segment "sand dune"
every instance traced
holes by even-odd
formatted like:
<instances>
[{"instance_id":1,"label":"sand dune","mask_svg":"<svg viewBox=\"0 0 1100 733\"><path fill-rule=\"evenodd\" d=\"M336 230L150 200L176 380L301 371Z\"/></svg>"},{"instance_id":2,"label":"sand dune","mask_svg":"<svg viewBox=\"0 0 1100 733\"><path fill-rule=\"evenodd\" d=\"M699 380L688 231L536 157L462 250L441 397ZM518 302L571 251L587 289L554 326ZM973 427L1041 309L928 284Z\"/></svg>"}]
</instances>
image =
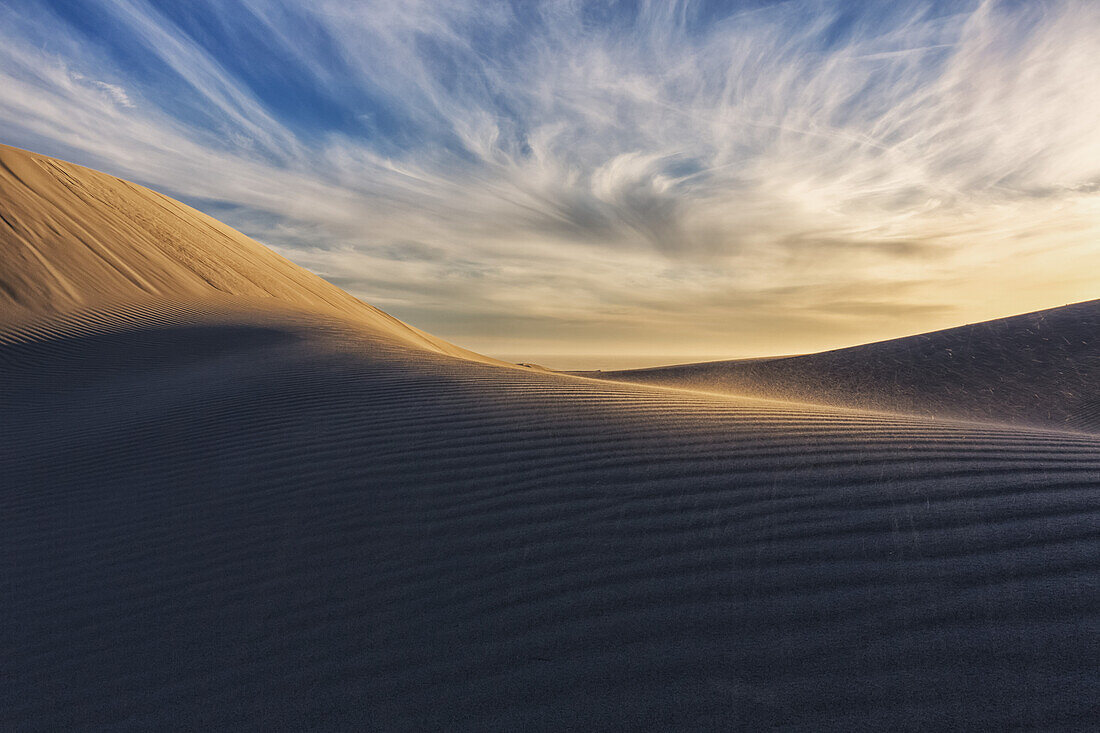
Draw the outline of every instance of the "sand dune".
<instances>
[{"instance_id":1,"label":"sand dune","mask_svg":"<svg viewBox=\"0 0 1100 733\"><path fill-rule=\"evenodd\" d=\"M23 280L5 277L24 313L0 334L0 543L5 630L0 642L0 727L17 729L100 728L638 729L1090 728L1098 715L1100 436L886 415L591 380L456 358L365 315L316 284L318 295L241 293L177 289L172 280L109 304L65 299L42 273L22 263ZM199 256L221 256L221 237L206 242L192 232ZM47 260L56 271L69 265L60 233ZM37 231L33 211L23 207L17 231ZM3 233L5 259L28 240ZM257 283L260 276L242 265L241 282Z\"/></svg>"},{"instance_id":2,"label":"sand dune","mask_svg":"<svg viewBox=\"0 0 1100 733\"><path fill-rule=\"evenodd\" d=\"M0 324L22 321L37 315L136 302L222 297L261 301L262 308L294 308L340 315L379 332L381 336L398 338L427 349L485 361L485 358L428 335L357 299L220 222L166 196L103 173L0 144L0 278Z\"/></svg>"},{"instance_id":3,"label":"sand dune","mask_svg":"<svg viewBox=\"0 0 1100 733\"><path fill-rule=\"evenodd\" d=\"M909 337L816 354L770 359L722 361L633 370L582 373L597 378L921 415L1008 422L1100 433L1100 299L1038 312Z\"/></svg>"}]
</instances>

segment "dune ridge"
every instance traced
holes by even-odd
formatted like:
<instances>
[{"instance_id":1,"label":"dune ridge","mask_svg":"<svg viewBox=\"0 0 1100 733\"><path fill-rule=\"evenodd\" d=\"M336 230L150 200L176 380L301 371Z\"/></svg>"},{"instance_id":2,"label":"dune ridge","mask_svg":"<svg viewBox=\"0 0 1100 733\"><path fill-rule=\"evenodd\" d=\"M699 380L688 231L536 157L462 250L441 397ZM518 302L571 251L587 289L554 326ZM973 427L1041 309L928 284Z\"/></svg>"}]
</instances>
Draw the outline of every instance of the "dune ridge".
<instances>
[{"instance_id":1,"label":"dune ridge","mask_svg":"<svg viewBox=\"0 0 1100 733\"><path fill-rule=\"evenodd\" d=\"M0 727L16 729L116 728L632 729L1089 729L1098 708L1100 437L1054 430L882 414L587 379L455 357L357 313L279 298L176 289L104 305L17 293L32 315L0 326L0 579L4 631L0 638ZM4 233L4 257L20 244Z\"/></svg>"},{"instance_id":2,"label":"dune ridge","mask_svg":"<svg viewBox=\"0 0 1100 733\"><path fill-rule=\"evenodd\" d=\"M1100 433L1100 300L1094 300L935 332L808 355L710 362L630 370L576 373L595 378L937 417L1004 422Z\"/></svg>"}]
</instances>

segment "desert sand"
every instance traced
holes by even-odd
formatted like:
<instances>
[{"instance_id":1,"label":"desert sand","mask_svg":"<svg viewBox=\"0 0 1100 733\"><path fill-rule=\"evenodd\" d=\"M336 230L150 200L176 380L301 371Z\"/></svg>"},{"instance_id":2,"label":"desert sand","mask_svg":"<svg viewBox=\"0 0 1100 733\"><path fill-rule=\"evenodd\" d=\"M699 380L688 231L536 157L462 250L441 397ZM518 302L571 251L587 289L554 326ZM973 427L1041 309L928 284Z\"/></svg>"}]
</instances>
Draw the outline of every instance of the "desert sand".
<instances>
[{"instance_id":1,"label":"desert sand","mask_svg":"<svg viewBox=\"0 0 1100 733\"><path fill-rule=\"evenodd\" d=\"M1100 432L1100 300L1095 300L951 329L821 353L778 358L721 361L621 371L577 372L595 378L920 415L1050 427L1075 431Z\"/></svg>"},{"instance_id":2,"label":"desert sand","mask_svg":"<svg viewBox=\"0 0 1100 733\"><path fill-rule=\"evenodd\" d=\"M0 727L8 729L113 728L634 729L880 729L981 728L1088 729L1097 718L1100 646L1100 435L1010 423L883 413L582 378L500 364L451 346L371 308L208 217L144 188L70 164L3 147L0 183L0 534L3 634L0 638ZM1012 348L988 328L974 333L984 349ZM1023 385L1031 362L1021 361L1011 378ZM991 389L1003 375L986 370Z\"/></svg>"}]
</instances>

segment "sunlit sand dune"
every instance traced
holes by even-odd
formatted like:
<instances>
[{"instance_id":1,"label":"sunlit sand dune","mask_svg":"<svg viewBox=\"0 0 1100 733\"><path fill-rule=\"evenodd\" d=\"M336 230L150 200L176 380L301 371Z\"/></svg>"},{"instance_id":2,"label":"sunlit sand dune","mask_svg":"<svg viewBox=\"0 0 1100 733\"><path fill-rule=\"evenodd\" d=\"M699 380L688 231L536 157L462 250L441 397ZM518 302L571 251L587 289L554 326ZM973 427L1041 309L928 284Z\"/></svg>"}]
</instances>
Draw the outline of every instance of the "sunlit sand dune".
<instances>
[{"instance_id":1,"label":"sunlit sand dune","mask_svg":"<svg viewBox=\"0 0 1100 733\"><path fill-rule=\"evenodd\" d=\"M181 203L153 191L87 168L0 144L0 202L3 206L0 243L0 322L24 320L30 315L65 312L84 307L218 296L264 300L263 307L290 307L343 316L385 337L396 338L427 349L478 359L485 359L422 332L362 302L229 227Z\"/></svg>"},{"instance_id":2,"label":"sunlit sand dune","mask_svg":"<svg viewBox=\"0 0 1100 733\"><path fill-rule=\"evenodd\" d=\"M1100 621L1100 437L1082 433L889 415L592 380L490 363L402 325L198 213L143 189L81 168L5 148L0 204L6 325L0 337L0 546L3 563L0 727L14 729L102 728L657 729L1089 728L1096 720Z\"/></svg>"},{"instance_id":3,"label":"sunlit sand dune","mask_svg":"<svg viewBox=\"0 0 1100 733\"><path fill-rule=\"evenodd\" d=\"M1100 432L1100 299L936 332L815 354L770 359L721 361L643 369L582 373L596 378L922 415L1003 422Z\"/></svg>"}]
</instances>

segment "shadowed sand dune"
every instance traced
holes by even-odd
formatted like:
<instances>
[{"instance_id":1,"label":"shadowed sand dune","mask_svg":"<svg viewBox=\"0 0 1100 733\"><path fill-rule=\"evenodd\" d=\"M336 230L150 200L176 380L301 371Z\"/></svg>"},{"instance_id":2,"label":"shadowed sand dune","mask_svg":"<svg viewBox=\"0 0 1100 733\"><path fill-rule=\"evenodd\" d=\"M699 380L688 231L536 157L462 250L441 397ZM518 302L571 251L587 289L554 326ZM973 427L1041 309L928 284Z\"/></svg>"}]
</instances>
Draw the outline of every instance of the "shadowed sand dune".
<instances>
[{"instance_id":1,"label":"shadowed sand dune","mask_svg":"<svg viewBox=\"0 0 1100 733\"><path fill-rule=\"evenodd\" d=\"M633 370L577 373L596 378L911 414L1018 423L1100 433L1100 299L1037 312L930 333L815 354L767 359L722 361Z\"/></svg>"},{"instance_id":2,"label":"shadowed sand dune","mask_svg":"<svg viewBox=\"0 0 1100 733\"><path fill-rule=\"evenodd\" d=\"M887 415L590 380L456 358L371 312L279 297L164 289L107 304L50 300L37 314L28 292L51 292L37 280L13 294L25 313L0 334L0 537L4 629L0 641L0 728L116 728L635 729L639 727L714 729L1013 728L1087 730L1098 714L1100 438L1085 434ZM8 230L2 235L5 259L21 245ZM60 238L50 262L66 261Z\"/></svg>"}]
</instances>

